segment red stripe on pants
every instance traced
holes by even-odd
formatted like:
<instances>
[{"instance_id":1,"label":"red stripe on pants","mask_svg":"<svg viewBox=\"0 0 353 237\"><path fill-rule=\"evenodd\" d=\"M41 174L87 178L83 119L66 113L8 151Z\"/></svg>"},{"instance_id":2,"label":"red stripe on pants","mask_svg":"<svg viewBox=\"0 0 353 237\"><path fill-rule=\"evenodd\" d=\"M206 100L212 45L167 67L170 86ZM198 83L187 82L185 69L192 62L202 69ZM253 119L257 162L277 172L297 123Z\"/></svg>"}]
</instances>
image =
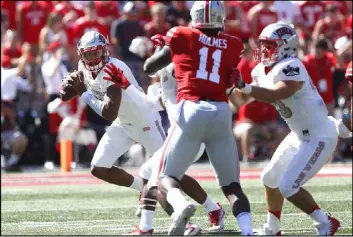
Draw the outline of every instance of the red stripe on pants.
<instances>
[{"instance_id":1,"label":"red stripe on pants","mask_svg":"<svg viewBox=\"0 0 353 237\"><path fill-rule=\"evenodd\" d=\"M165 146L164 146L161 159L160 162L158 173L158 177L161 172L164 165L166 152L168 150L169 144L170 141L173 133L175 129L176 125L173 125L172 131L168 135Z\"/></svg>"}]
</instances>

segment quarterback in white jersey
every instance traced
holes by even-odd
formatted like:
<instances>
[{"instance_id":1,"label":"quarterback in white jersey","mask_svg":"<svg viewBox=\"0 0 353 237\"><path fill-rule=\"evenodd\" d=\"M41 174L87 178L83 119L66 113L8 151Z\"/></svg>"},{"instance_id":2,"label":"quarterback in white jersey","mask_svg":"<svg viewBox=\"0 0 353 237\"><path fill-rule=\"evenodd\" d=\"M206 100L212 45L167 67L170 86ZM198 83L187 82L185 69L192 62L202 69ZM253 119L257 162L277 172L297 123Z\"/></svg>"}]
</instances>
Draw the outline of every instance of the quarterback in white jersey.
<instances>
[{"instance_id":1,"label":"quarterback in white jersey","mask_svg":"<svg viewBox=\"0 0 353 237\"><path fill-rule=\"evenodd\" d=\"M93 31L89 31L82 36L77 46L80 57L78 68L81 76L72 80L72 87L76 92L96 113L112 123L107 129L97 147L91 163L91 173L96 177L110 183L121 186L129 187L141 192L143 188L149 177L136 177L113 165L115 161L127 151L130 147L136 143L141 143L151 155L158 150L164 143L165 135L161 123L160 115L151 102L147 100L147 96L139 86L128 66L123 62L115 58L109 57L108 43L104 36L97 32ZM157 201L152 199L154 206Z\"/></svg>"},{"instance_id":2,"label":"quarterback in white jersey","mask_svg":"<svg viewBox=\"0 0 353 237\"><path fill-rule=\"evenodd\" d=\"M254 82L250 85L244 83L239 77L236 88L230 96L230 100L235 104L239 104L240 101L245 102L252 98L270 103L274 105L291 130L290 134L284 139L275 152L270 162L261 174L261 179L264 185L268 212L267 222L264 226L264 235L280 235L280 216L284 198L311 217L316 223L316 231L318 235L333 235L341 225L338 220L322 211L312 197L302 186L317 173L328 161L336 147L338 136L338 130L336 120L328 116L328 112L322 99L314 86L308 73L302 63L296 56L296 51L298 43L298 38L294 30L290 25L282 23L277 23L266 26L259 37L260 49L256 50L256 55L259 63L251 73Z\"/></svg>"}]
</instances>

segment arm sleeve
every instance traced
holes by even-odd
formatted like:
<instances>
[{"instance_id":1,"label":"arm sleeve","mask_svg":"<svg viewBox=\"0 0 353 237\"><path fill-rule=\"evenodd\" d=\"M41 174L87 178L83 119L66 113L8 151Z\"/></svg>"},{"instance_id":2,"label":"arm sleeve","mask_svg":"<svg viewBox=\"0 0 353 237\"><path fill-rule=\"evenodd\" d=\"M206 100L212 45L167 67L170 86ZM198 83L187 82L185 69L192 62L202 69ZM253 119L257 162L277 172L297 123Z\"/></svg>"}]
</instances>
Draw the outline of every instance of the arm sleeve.
<instances>
[{"instance_id":1,"label":"arm sleeve","mask_svg":"<svg viewBox=\"0 0 353 237\"><path fill-rule=\"evenodd\" d=\"M276 81L296 81L300 82L301 81L305 81L305 76L303 75L306 75L305 70L306 72L305 66L298 60L292 60L294 61L289 61L285 63L279 68L277 72L275 72L275 77L277 77L278 78L274 80Z\"/></svg>"}]
</instances>

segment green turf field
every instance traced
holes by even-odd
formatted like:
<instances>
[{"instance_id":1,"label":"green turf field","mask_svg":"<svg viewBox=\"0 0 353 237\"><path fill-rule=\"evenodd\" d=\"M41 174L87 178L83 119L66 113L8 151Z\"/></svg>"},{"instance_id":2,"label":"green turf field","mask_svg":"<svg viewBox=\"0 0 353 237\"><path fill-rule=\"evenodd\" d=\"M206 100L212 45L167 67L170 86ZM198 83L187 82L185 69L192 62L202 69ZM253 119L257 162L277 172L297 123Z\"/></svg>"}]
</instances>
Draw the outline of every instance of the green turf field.
<instances>
[{"instance_id":1,"label":"green turf field","mask_svg":"<svg viewBox=\"0 0 353 237\"><path fill-rule=\"evenodd\" d=\"M138 193L128 189L106 184L94 184L92 185L77 185L14 187L2 187L1 198L1 235L121 235L125 234L138 224L139 219L134 216L137 205ZM342 227L338 234L352 235L352 179L348 178L315 178L305 186L312 192L322 209L327 210L341 221ZM314 234L311 220L286 202L282 217L282 233L292 235L310 235ZM263 192L260 181L256 180L244 180L242 184L250 200L253 217L253 225L255 230L261 228L266 219L266 213ZM227 210L226 229L221 235L234 235L239 233L235 218L231 215L229 205L214 181L201 181L202 185L214 200L218 200ZM159 206L154 223L155 234L166 234L170 223L169 218ZM202 207L199 206L192 222L202 225L204 235L208 234L208 219Z\"/></svg>"}]
</instances>

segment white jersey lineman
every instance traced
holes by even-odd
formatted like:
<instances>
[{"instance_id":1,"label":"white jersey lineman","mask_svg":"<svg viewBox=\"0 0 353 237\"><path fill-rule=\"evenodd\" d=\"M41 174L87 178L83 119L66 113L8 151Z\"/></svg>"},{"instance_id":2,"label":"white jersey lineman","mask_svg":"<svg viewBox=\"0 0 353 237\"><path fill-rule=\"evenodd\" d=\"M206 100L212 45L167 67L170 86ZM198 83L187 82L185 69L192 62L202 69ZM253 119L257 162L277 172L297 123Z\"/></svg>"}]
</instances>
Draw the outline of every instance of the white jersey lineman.
<instances>
[{"instance_id":1,"label":"white jersey lineman","mask_svg":"<svg viewBox=\"0 0 353 237\"><path fill-rule=\"evenodd\" d=\"M266 88L272 88L279 81L300 81L304 83L302 88L289 98L274 103L277 110L288 125L291 130L290 134L281 143L274 154L270 162L264 170L261 176L262 182L267 186L271 188L279 188L282 194L285 198L289 197L296 193L300 187L316 174L326 164L336 147L338 135L333 117L328 117L328 112L323 101L301 61L294 57L285 59L274 65L271 71L266 74L264 64L260 63L254 68L251 74L255 85Z\"/></svg>"},{"instance_id":2,"label":"white jersey lineman","mask_svg":"<svg viewBox=\"0 0 353 237\"><path fill-rule=\"evenodd\" d=\"M150 86L148 90L148 97L150 101L152 101L159 110L163 110L162 105L161 107L159 98L161 97L163 104L168 115L168 118L171 124L170 128L175 121L174 116L175 112L177 103L176 104L177 96L177 82L174 76L174 64L170 63L169 65L162 69L157 72L156 75L160 80L160 87L157 92L154 86ZM156 162L154 167L158 167L160 162L159 161L162 156L162 147L153 155L149 162ZM156 185L156 178L158 178L158 169L152 169L157 172L152 174L153 179L152 177L147 185L152 186ZM199 151L194 160L194 162L198 160L203 154L205 150L205 145L206 144L202 143ZM146 163L140 170L140 176L149 176L149 174L141 174L149 169L144 168L144 166L148 167L152 166ZM169 128L168 133L169 135L170 130Z\"/></svg>"},{"instance_id":3,"label":"white jersey lineman","mask_svg":"<svg viewBox=\"0 0 353 237\"><path fill-rule=\"evenodd\" d=\"M138 99L131 97L124 89L122 92L121 101L117 118L107 130L98 145L91 164L93 166L100 167L111 168L116 159L125 153L130 147L136 143L141 143L151 155L158 150L163 144L165 139L165 135L161 123L160 115L151 102L147 100L147 96L139 86L128 66L123 62L115 58L110 57L108 63L113 63L116 67L121 69L131 85L140 91ZM83 72L84 78L84 83L88 91L94 95L97 99L102 101L106 93L107 87L115 83L102 79L107 76L102 68L94 79L91 74L84 66L80 60L77 68ZM147 179L150 177L143 177L142 178Z\"/></svg>"}]
</instances>

